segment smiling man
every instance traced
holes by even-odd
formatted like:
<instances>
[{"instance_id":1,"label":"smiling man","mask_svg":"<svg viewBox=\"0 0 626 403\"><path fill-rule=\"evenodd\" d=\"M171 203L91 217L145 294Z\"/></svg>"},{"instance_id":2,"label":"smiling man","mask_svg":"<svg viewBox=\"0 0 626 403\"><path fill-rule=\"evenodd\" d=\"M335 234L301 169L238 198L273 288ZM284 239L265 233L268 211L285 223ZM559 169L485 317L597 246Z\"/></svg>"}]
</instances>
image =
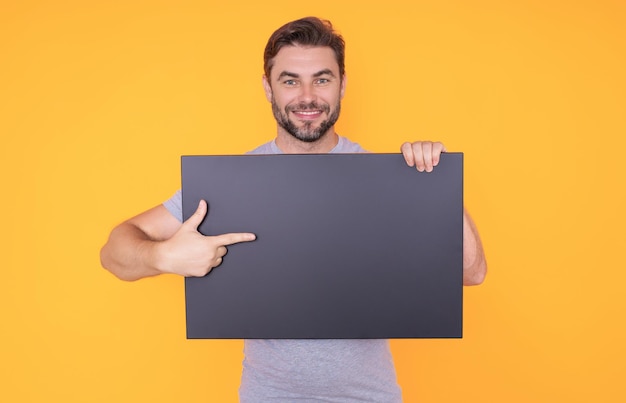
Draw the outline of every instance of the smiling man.
<instances>
[{"instance_id":1,"label":"smiling man","mask_svg":"<svg viewBox=\"0 0 626 403\"><path fill-rule=\"evenodd\" d=\"M366 152L359 145L336 133L334 126L339 117L341 104L346 88L344 40L333 29L330 22L309 17L288 23L273 33L265 48L263 86L277 123L277 134L275 139L254 149L251 154L310 153L353 153ZM245 355L240 391L240 401L245 403L258 402L322 401L327 402L400 402L402 398L387 340L246 340L244 344ZM133 280L165 273L173 273L185 276L203 276L221 264L229 244L255 241L255 234L243 233L204 236L196 230L206 213L206 202L200 202L197 210L187 221L182 222L182 195L178 192L169 200L115 227L101 252L102 265L121 279ZM463 241L463 268L465 285L481 284L486 273L486 264L479 236L469 215L464 214ZM402 145L401 150L407 164L421 171L432 172L445 148L440 142L419 141Z\"/></svg>"}]
</instances>

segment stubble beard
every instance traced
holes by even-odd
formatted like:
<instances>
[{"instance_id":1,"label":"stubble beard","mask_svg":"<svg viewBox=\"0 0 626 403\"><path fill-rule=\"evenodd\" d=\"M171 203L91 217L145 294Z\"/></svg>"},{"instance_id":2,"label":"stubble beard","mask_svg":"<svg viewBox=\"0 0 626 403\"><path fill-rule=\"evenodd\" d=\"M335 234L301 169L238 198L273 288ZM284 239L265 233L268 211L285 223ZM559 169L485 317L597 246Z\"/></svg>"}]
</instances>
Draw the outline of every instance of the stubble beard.
<instances>
[{"instance_id":1,"label":"stubble beard","mask_svg":"<svg viewBox=\"0 0 626 403\"><path fill-rule=\"evenodd\" d=\"M301 103L297 105L286 106L283 111L279 108L274 99L272 99L272 110L278 125L295 138L303 142L312 143L321 139L335 124L339 117L341 105L339 100L331 114L330 107L326 104L320 105L315 102L307 103ZM298 127L289 117L289 113L295 111L303 111L306 110L321 110L327 114L328 118L320 123L318 127L313 127L313 122L304 122L303 127Z\"/></svg>"}]
</instances>

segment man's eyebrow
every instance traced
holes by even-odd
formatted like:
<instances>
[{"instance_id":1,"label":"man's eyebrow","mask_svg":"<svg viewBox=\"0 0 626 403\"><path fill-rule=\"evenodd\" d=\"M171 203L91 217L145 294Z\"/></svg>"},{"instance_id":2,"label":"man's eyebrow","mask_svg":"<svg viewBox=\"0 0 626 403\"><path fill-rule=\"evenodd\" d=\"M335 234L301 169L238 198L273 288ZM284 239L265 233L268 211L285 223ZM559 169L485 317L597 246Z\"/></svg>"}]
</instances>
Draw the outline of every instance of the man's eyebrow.
<instances>
[{"instance_id":1,"label":"man's eyebrow","mask_svg":"<svg viewBox=\"0 0 626 403\"><path fill-rule=\"evenodd\" d=\"M280 79L284 77L299 78L299 76L298 74L287 71L282 71L278 77L278 79Z\"/></svg>"},{"instance_id":2,"label":"man's eyebrow","mask_svg":"<svg viewBox=\"0 0 626 403\"><path fill-rule=\"evenodd\" d=\"M324 75L328 75L332 77L335 77L334 73L329 69L323 69L313 74L314 79ZM287 71L282 71L279 75L277 79L279 80L285 77L296 78L300 78L299 74Z\"/></svg>"},{"instance_id":3,"label":"man's eyebrow","mask_svg":"<svg viewBox=\"0 0 626 403\"><path fill-rule=\"evenodd\" d=\"M316 78L324 75L328 75L332 77L336 77L330 69L324 69L314 74L314 75L312 76Z\"/></svg>"}]
</instances>

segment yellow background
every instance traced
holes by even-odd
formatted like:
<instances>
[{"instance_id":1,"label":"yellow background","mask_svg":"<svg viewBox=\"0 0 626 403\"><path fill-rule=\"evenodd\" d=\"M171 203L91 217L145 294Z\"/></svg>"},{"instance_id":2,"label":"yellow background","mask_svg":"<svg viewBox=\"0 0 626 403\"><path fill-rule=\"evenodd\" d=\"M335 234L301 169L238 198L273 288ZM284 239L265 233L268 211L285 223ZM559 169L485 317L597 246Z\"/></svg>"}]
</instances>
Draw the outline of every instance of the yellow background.
<instances>
[{"instance_id":1,"label":"yellow background","mask_svg":"<svg viewBox=\"0 0 626 403\"><path fill-rule=\"evenodd\" d=\"M406 402L626 402L626 360L624 310L625 259L626 59L626 3L621 0L542 1L317 1L313 2L199 1L4 1L0 5L0 170L2 180L0 402L236 402L242 358L242 341L185 340L183 278L164 276L132 283L121 282L99 267L99 249L115 224L168 198L180 186L179 155L242 153L274 137L276 127L261 88L262 51L270 32L287 21L311 14L331 19L347 41L348 87L338 131L375 152L396 152L404 140L434 139L443 141L449 150L465 152L466 203L481 230L490 269L486 284L465 290L465 337L461 340L403 340L391 342Z\"/></svg>"}]
</instances>

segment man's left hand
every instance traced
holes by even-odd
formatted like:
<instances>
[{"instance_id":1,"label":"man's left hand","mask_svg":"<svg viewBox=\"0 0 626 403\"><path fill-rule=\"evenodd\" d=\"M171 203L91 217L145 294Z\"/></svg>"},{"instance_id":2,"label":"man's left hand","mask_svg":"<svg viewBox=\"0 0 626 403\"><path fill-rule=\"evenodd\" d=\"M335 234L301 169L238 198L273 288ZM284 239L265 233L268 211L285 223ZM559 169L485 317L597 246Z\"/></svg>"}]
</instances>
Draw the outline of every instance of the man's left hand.
<instances>
[{"instance_id":1,"label":"man's left hand","mask_svg":"<svg viewBox=\"0 0 626 403\"><path fill-rule=\"evenodd\" d=\"M411 143L405 142L401 147L401 151L407 164L412 167L415 166L419 172L431 172L435 166L439 163L441 153L447 151L441 142L421 141Z\"/></svg>"}]
</instances>

